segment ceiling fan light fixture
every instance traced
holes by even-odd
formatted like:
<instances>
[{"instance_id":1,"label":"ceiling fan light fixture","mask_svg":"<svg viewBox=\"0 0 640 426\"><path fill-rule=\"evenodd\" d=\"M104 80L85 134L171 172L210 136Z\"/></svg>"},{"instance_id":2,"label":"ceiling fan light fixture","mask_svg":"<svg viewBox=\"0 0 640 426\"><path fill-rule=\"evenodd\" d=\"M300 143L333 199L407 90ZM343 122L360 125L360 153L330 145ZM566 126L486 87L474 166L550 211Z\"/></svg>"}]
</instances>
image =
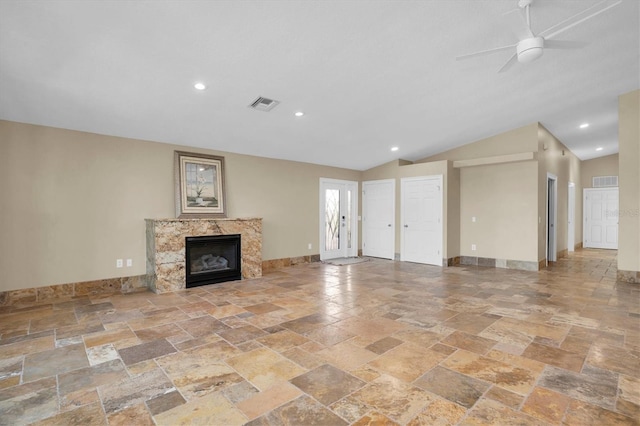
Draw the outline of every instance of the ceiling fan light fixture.
<instances>
[{"instance_id":1,"label":"ceiling fan light fixture","mask_svg":"<svg viewBox=\"0 0 640 426\"><path fill-rule=\"evenodd\" d=\"M528 38L521 41L517 44L517 55L519 63L528 63L532 62L541 57L543 53L544 43L544 39L541 37L531 37L533 38Z\"/></svg>"},{"instance_id":2,"label":"ceiling fan light fixture","mask_svg":"<svg viewBox=\"0 0 640 426\"><path fill-rule=\"evenodd\" d=\"M616 6L622 4L623 0L602 0L572 16L538 33L533 33L531 22L531 6L534 0L518 0L518 6L521 10L515 9L503 14L507 15L518 11L519 21L513 21L514 29L520 40L518 43L479 51L456 57L459 60L491 54L516 47L516 53L512 53L508 60L497 72L501 73L509 69L515 62L528 63L535 61L543 55L545 46L551 49L569 49L579 47L582 43L564 40L555 40L556 36Z\"/></svg>"},{"instance_id":3,"label":"ceiling fan light fixture","mask_svg":"<svg viewBox=\"0 0 640 426\"><path fill-rule=\"evenodd\" d=\"M523 9L524 9L528 6L530 6L532 2L532 0L519 0L518 2L518 6Z\"/></svg>"}]
</instances>

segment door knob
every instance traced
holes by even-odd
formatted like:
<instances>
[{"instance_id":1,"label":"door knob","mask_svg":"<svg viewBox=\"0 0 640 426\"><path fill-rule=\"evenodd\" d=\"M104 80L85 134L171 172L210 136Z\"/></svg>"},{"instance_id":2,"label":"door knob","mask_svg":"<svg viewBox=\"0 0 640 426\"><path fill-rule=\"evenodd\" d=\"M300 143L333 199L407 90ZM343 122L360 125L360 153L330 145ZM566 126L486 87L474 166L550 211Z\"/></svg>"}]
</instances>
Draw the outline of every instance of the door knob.
<instances>
[{"instance_id":1,"label":"door knob","mask_svg":"<svg viewBox=\"0 0 640 426\"><path fill-rule=\"evenodd\" d=\"M403 226L406 228L408 228L408 225L406 224Z\"/></svg>"},{"instance_id":2,"label":"door knob","mask_svg":"<svg viewBox=\"0 0 640 426\"><path fill-rule=\"evenodd\" d=\"M389 224L388 223L388 227L391 227L393 225Z\"/></svg>"}]
</instances>

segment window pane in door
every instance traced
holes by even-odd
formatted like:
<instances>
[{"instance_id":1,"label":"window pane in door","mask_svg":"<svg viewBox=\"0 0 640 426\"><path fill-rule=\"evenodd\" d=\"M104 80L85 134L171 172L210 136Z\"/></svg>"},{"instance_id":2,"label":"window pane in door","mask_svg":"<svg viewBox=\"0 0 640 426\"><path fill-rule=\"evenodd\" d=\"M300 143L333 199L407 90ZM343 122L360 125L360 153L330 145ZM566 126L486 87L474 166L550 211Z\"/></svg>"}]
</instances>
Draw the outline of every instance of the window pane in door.
<instances>
[{"instance_id":1,"label":"window pane in door","mask_svg":"<svg viewBox=\"0 0 640 426\"><path fill-rule=\"evenodd\" d=\"M325 194L325 220L326 224L325 231L325 251L335 250L339 249L340 241L340 191L336 189L326 189Z\"/></svg>"},{"instance_id":2,"label":"window pane in door","mask_svg":"<svg viewBox=\"0 0 640 426\"><path fill-rule=\"evenodd\" d=\"M352 239L351 218L352 210L351 212L352 198L352 194L351 190L347 190L347 206L346 223L346 227L347 247L350 249L352 246Z\"/></svg>"}]
</instances>

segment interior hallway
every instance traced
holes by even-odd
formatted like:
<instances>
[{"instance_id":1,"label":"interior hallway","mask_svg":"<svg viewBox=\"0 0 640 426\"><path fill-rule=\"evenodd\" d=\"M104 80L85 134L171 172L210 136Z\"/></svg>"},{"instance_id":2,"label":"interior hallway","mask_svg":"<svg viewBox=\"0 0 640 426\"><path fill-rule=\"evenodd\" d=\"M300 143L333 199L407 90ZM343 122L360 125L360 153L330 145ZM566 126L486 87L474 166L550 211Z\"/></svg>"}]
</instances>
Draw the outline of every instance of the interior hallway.
<instances>
[{"instance_id":1,"label":"interior hallway","mask_svg":"<svg viewBox=\"0 0 640 426\"><path fill-rule=\"evenodd\" d=\"M403 424L552 424L591 425L638 424L640 409L640 285L616 283L616 251L579 250L539 273L477 267L444 268L376 259L347 267L315 263L282 269L259 279L205 286L165 295L146 293L66 300L51 305L0 307L0 424L178 424L184 422L216 425L249 424Z\"/></svg>"}]
</instances>

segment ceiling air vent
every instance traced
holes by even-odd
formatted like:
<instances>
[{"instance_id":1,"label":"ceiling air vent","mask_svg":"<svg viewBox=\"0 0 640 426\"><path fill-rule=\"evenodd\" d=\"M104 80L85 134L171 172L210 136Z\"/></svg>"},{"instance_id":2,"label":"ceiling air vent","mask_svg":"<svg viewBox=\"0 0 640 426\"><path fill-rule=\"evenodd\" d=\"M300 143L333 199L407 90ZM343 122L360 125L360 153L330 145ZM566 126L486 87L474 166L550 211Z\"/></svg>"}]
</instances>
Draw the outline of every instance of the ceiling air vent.
<instances>
[{"instance_id":1,"label":"ceiling air vent","mask_svg":"<svg viewBox=\"0 0 640 426\"><path fill-rule=\"evenodd\" d=\"M262 97L258 97L254 102L249 105L249 107L258 110L267 112L271 110L276 107L279 103L278 101Z\"/></svg>"},{"instance_id":2,"label":"ceiling air vent","mask_svg":"<svg viewBox=\"0 0 640 426\"><path fill-rule=\"evenodd\" d=\"M617 187L618 185L618 176L595 176L592 180L592 184L593 188L610 187Z\"/></svg>"}]
</instances>

